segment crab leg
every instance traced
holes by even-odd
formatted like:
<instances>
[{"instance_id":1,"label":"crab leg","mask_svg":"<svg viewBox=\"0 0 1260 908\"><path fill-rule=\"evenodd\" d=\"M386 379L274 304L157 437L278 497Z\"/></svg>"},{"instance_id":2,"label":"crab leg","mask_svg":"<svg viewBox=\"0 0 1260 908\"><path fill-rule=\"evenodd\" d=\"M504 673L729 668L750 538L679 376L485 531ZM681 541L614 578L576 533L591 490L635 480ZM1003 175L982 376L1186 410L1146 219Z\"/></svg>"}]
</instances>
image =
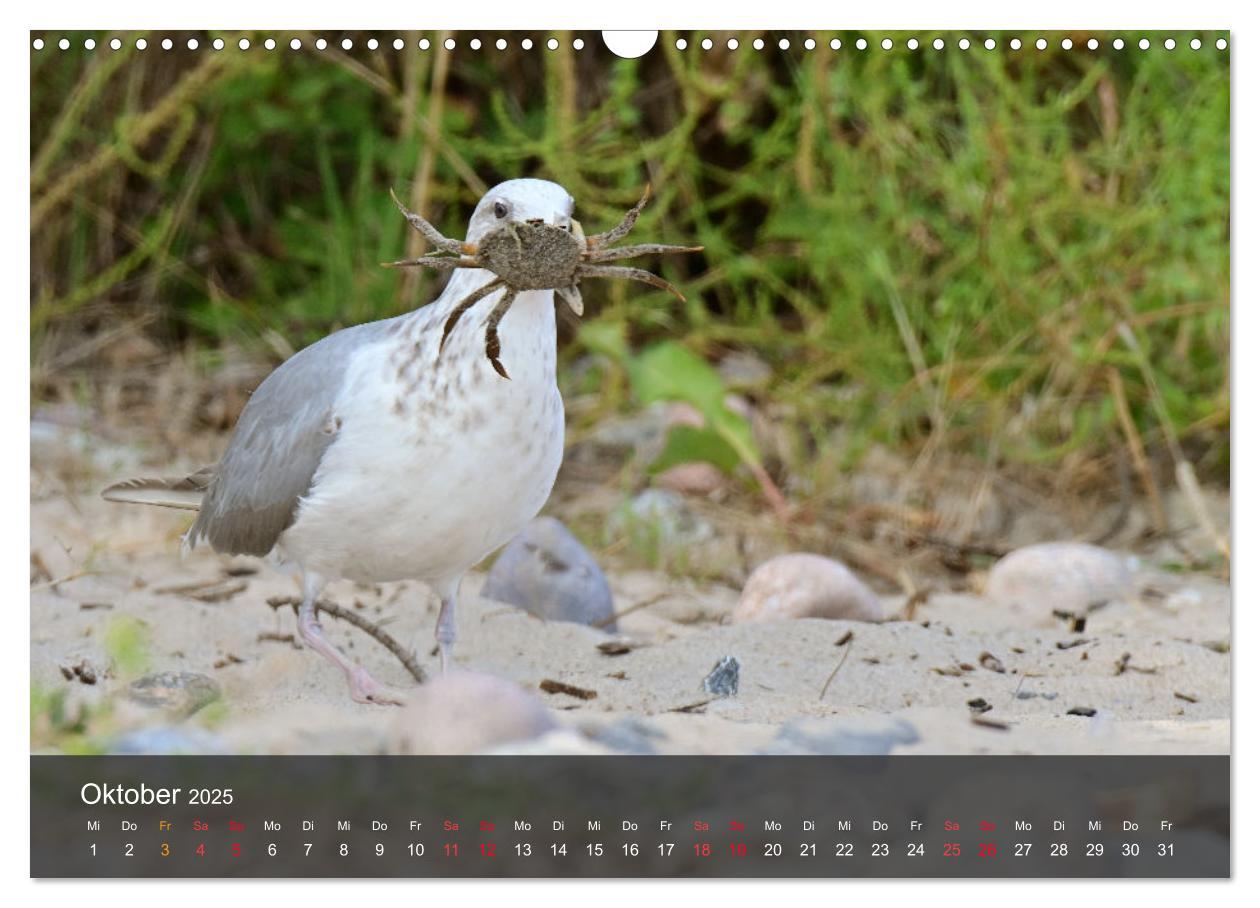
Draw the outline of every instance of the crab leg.
<instances>
[{"instance_id":1,"label":"crab leg","mask_svg":"<svg viewBox=\"0 0 1260 908\"><path fill-rule=\"evenodd\" d=\"M385 267L393 267L398 268L405 267L424 266L436 268L440 270L452 270L458 268L477 268L482 267L471 257L450 257L437 255L439 256L422 256L415 259L381 263Z\"/></svg>"},{"instance_id":2,"label":"crab leg","mask_svg":"<svg viewBox=\"0 0 1260 908\"><path fill-rule=\"evenodd\" d=\"M451 332L462 315L478 302L497 290L505 286L505 282L501 279L496 279L471 293L460 302L452 311L444 325L443 332L439 345L439 356ZM514 291L508 292L514 295Z\"/></svg>"},{"instance_id":3,"label":"crab leg","mask_svg":"<svg viewBox=\"0 0 1260 908\"><path fill-rule=\"evenodd\" d=\"M651 185L648 184L640 201L625 214L621 222L609 231L591 236L586 239L588 250L597 251L622 239L632 230L641 212L646 205L651 195Z\"/></svg>"},{"instance_id":4,"label":"crab leg","mask_svg":"<svg viewBox=\"0 0 1260 908\"><path fill-rule=\"evenodd\" d=\"M516 298L517 293L513 288L508 288L501 299L492 310L486 320L485 352L493 367L504 379L511 379L498 358L501 348L497 330L498 325Z\"/></svg>"},{"instance_id":5,"label":"crab leg","mask_svg":"<svg viewBox=\"0 0 1260 908\"><path fill-rule=\"evenodd\" d=\"M639 244L624 247L604 249L590 253L585 261L592 264L652 254L685 253L702 251L704 246L689 246L654 244Z\"/></svg>"},{"instance_id":6,"label":"crab leg","mask_svg":"<svg viewBox=\"0 0 1260 908\"><path fill-rule=\"evenodd\" d=\"M683 294L675 287L664 279L646 270L631 267L593 264L595 265L579 265L576 270L576 276L581 277L603 277L635 280L669 292L681 301L685 301Z\"/></svg>"},{"instance_id":7,"label":"crab leg","mask_svg":"<svg viewBox=\"0 0 1260 908\"><path fill-rule=\"evenodd\" d=\"M419 231L434 247L443 251L457 253L470 252L475 250L466 249L466 244L458 240L447 238L421 216L408 210L391 188L390 194L395 204L414 229Z\"/></svg>"}]
</instances>

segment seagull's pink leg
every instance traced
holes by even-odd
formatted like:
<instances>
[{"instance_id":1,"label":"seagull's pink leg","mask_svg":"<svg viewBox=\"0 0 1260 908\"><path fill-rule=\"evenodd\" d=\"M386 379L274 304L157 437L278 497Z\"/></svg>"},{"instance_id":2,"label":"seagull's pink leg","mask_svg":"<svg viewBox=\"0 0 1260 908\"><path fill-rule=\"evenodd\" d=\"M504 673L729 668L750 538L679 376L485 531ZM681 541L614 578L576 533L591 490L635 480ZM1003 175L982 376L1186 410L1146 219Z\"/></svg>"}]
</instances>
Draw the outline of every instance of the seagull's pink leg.
<instances>
[{"instance_id":1,"label":"seagull's pink leg","mask_svg":"<svg viewBox=\"0 0 1260 908\"><path fill-rule=\"evenodd\" d=\"M315 611L316 602L324 584L322 578L306 572L303 579L303 599L298 616L298 630L302 640L312 649L333 663L346 675L352 698L359 703L402 705L402 701L386 687L378 682L361 666L351 661L325 637Z\"/></svg>"},{"instance_id":2,"label":"seagull's pink leg","mask_svg":"<svg viewBox=\"0 0 1260 908\"><path fill-rule=\"evenodd\" d=\"M439 650L441 672L445 675L452 660L451 652L456 638L455 607L460 580L457 579L451 583L442 585L439 592L441 602L435 637Z\"/></svg>"}]
</instances>

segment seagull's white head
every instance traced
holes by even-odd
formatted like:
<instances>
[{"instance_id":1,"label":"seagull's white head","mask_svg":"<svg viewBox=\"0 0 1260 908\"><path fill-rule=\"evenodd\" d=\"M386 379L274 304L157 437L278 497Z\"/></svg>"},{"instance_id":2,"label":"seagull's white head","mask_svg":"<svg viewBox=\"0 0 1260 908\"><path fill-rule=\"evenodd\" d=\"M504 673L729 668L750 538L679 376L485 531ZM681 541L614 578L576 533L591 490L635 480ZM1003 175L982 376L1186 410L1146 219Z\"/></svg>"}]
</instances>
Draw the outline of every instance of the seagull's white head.
<instances>
[{"instance_id":1,"label":"seagull's white head","mask_svg":"<svg viewBox=\"0 0 1260 908\"><path fill-rule=\"evenodd\" d=\"M540 221L545 224L573 230L576 223L573 219L574 200L567 190L553 182L535 179L512 179L499 184L488 191L479 202L471 218L466 238L468 242L476 243L489 232L510 222Z\"/></svg>"}]
</instances>

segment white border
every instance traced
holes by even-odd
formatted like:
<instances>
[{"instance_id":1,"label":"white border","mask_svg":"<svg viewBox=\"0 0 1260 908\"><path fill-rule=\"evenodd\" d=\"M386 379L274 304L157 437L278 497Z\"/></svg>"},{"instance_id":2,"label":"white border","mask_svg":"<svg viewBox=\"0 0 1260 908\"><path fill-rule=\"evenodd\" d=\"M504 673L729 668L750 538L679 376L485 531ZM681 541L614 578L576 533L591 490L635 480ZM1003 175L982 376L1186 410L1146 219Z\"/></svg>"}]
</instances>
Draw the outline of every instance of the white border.
<instances>
[{"instance_id":1,"label":"white border","mask_svg":"<svg viewBox=\"0 0 1260 908\"><path fill-rule=\"evenodd\" d=\"M1260 160L1255 53L1255 14L1244 4L1205 0L1157 10L1147 3L1057 0L1042 7L994 0L951 4L914 0L891 4L787 3L737 5L709 0L685 4L646 0L618 3L571 0L533 4L487 0L475 4L373 3L336 4L317 9L308 4L223 0L210 6L140 0L121 7L64 0L58 3L5 9L0 65L4 67L4 170L4 247L8 252L6 308L20 325L0 332L0 383L6 439L0 450L3 573L10 622L4 640L3 726L7 731L2 765L7 819L2 861L5 882L27 879L29 864L28 720L26 691L29 681L27 558L29 550L29 452L26 442L29 413L29 275L28 184L16 175L29 172L29 76L26 32L32 29L133 28L195 29L217 24L246 28L403 28L590 28L963 29L1233 29L1235 161ZM743 881L611 883L428 883L404 893L400 882L244 882L205 884L119 883L29 884L23 893L49 905L90 903L93 907L161 901L193 906L267 898L299 886L305 907L361 898L420 900L437 905L494 899L498 902L596 903L613 907L666 897L717 905L761 904L785 894L798 899L947 901L951 903L1053 905L1098 896L1111 901L1136 898L1151 904L1198 897L1201 884L1108 882L1047 885L995 882L950 882L941 893L930 883L857 881L770 883ZM1237 604L1234 646L1252 654L1260 589L1255 578L1258 494L1245 469L1238 469L1233 486L1235 540L1234 597ZM1249 302L1234 308L1235 349L1260 348L1251 307L1255 307L1257 181L1251 164L1234 172L1234 248L1249 251L1235 259L1234 298ZM1256 784L1235 770L1234 869L1236 880L1255 881ZM1255 753L1255 722L1247 719L1258 659L1235 659L1235 760ZM1244 456L1258 449L1254 395L1236 397L1234 463L1249 465ZM1249 390L1260 386L1260 359L1238 358L1235 385ZM1205 895L1235 903L1246 886L1216 884Z\"/></svg>"}]
</instances>

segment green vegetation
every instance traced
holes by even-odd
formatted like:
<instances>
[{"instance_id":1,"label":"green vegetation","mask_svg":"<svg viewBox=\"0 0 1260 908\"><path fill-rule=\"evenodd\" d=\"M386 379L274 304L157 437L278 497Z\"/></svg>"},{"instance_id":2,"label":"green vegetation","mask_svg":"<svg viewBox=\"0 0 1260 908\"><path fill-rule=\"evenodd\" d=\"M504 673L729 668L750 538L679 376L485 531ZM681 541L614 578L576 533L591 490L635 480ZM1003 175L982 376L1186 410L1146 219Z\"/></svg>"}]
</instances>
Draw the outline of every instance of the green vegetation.
<instances>
[{"instance_id":1,"label":"green vegetation","mask_svg":"<svg viewBox=\"0 0 1260 908\"><path fill-rule=\"evenodd\" d=\"M431 298L441 278L380 268L415 242L387 196L389 187L455 235L483 188L505 177L555 178L573 192L588 233L613 223L650 178L656 192L636 235L705 244L704 254L661 260L659 269L688 293L686 305L637 285L591 283L582 330L565 323L561 338L568 361L591 354L607 368L575 370L565 380L602 400L581 418L594 419L629 402L671 394L659 367L678 365L674 386L699 387L712 410L714 377L688 378L733 350L752 351L773 369L760 398L792 425L795 463L765 463L771 473L810 476L825 449L832 469L853 463L873 442L1045 469L1128 458L1138 473L1169 482L1175 462L1188 460L1200 477L1227 482L1229 413L1229 56L1210 47L1191 51L1184 33L1170 52L1156 33L1150 50L1112 48L1060 50L1061 35L1045 34L1050 48L985 51L974 34L969 51L928 49L935 33L919 33L920 50L855 47L856 33L834 52L821 32L816 50L751 47L677 48L670 33L643 60L617 60L590 34L583 48L495 48L419 51L411 33L404 51L366 49L364 34L347 53L332 34L328 50L264 50L257 34L249 51L208 50L157 49L104 49L32 53L32 345L37 396L41 362L76 339L131 325L168 345L214 352L231 342L274 357L342 326L399 313ZM743 420L704 411L730 451L708 437L683 439L724 465L763 463Z\"/></svg>"}]
</instances>

